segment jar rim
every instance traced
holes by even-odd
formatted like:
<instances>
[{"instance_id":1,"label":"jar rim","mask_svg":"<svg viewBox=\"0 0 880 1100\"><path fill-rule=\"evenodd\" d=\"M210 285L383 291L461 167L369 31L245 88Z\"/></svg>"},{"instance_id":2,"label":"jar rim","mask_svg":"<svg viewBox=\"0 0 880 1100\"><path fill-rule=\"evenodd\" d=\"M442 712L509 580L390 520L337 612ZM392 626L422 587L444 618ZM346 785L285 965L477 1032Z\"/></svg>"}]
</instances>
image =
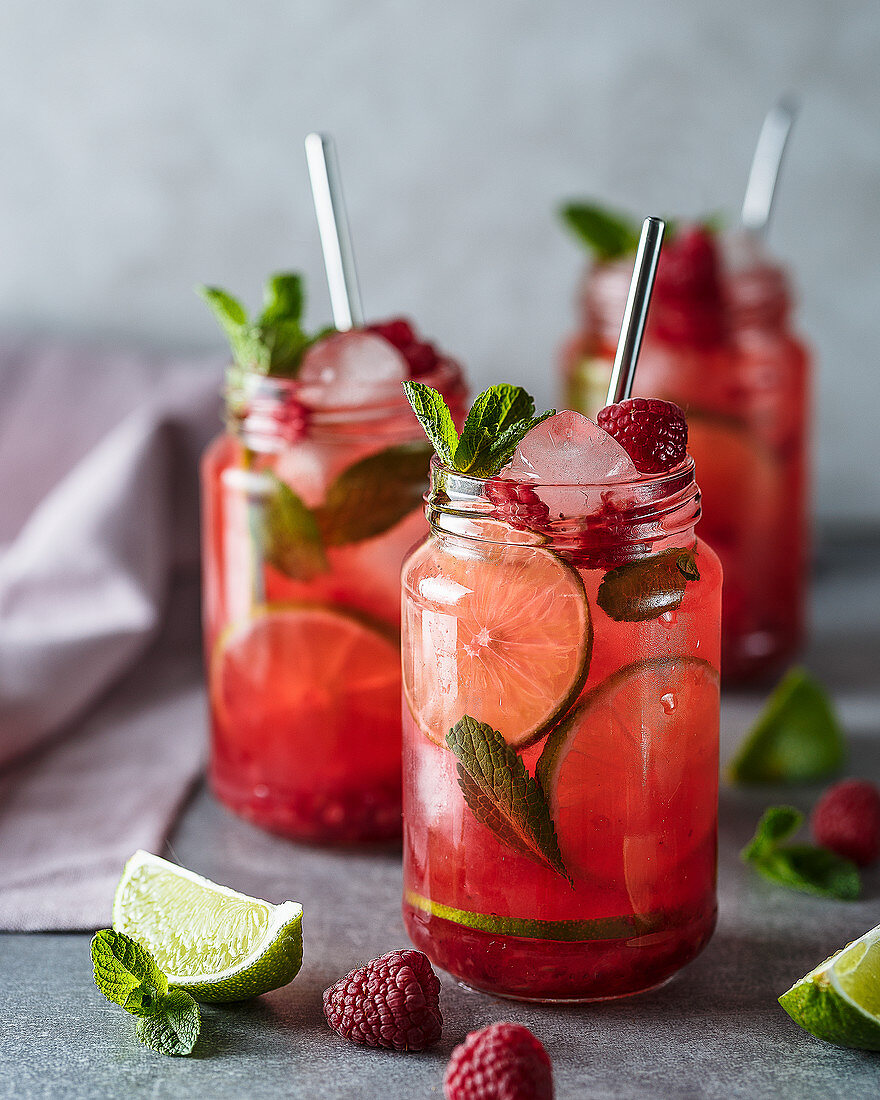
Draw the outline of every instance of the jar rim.
<instances>
[{"instance_id":1,"label":"jar rim","mask_svg":"<svg viewBox=\"0 0 880 1100\"><path fill-rule=\"evenodd\" d=\"M492 481L503 480L526 485L534 490L547 489L595 491L624 491L633 487L662 488L666 485L673 487L680 483L684 484L695 477L695 462L690 454L677 466L671 470L657 473L641 473L634 477L620 481L568 482L554 482L539 480L518 481L514 478L505 478L502 471L487 478L460 472L444 464L435 453L431 459L431 472L442 476L446 487L455 482L474 490ZM470 491L466 495L475 496L483 493Z\"/></svg>"}]
</instances>

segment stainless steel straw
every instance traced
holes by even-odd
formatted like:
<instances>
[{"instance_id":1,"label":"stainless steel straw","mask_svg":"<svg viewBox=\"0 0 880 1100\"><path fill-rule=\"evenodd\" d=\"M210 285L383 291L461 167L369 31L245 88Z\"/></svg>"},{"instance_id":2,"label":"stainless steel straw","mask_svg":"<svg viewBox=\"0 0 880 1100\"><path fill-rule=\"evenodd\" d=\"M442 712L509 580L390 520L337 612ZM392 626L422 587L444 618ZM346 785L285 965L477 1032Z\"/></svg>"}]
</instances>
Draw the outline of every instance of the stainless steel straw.
<instances>
[{"instance_id":1,"label":"stainless steel straw","mask_svg":"<svg viewBox=\"0 0 880 1100\"><path fill-rule=\"evenodd\" d=\"M799 108L798 100L793 96L784 96L770 109L764 120L751 166L741 216L741 222L744 228L759 236L766 232L772 209L779 174L789 136Z\"/></svg>"},{"instance_id":2,"label":"stainless steel straw","mask_svg":"<svg viewBox=\"0 0 880 1100\"><path fill-rule=\"evenodd\" d=\"M334 326L342 332L363 325L363 313L350 232L343 197L334 143L330 135L314 132L305 137L305 147L310 180L330 295Z\"/></svg>"},{"instance_id":3,"label":"stainless steel straw","mask_svg":"<svg viewBox=\"0 0 880 1100\"><path fill-rule=\"evenodd\" d=\"M643 223L606 400L606 404L615 404L630 397L656 273L666 223L659 218L649 217Z\"/></svg>"}]
</instances>

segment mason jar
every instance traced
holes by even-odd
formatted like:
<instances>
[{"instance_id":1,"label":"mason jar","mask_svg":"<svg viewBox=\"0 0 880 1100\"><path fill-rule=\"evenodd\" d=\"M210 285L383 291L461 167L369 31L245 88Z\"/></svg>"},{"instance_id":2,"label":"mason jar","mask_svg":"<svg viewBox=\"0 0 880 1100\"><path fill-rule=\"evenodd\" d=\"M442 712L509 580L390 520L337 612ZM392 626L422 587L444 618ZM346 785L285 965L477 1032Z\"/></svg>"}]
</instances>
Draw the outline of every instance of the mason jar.
<instances>
[{"instance_id":1,"label":"mason jar","mask_svg":"<svg viewBox=\"0 0 880 1100\"><path fill-rule=\"evenodd\" d=\"M301 840L336 843L376 841L401 834L400 613L399 570L406 552L426 531L423 504L430 453L398 380L374 385L367 400L347 405L344 392L233 368L229 371L227 429L208 448L202 465L203 502L204 632L211 715L210 781L216 795L230 809L265 829ZM459 418L464 395L461 372L453 361L442 358L423 380L441 390Z\"/></svg>"},{"instance_id":2,"label":"mason jar","mask_svg":"<svg viewBox=\"0 0 880 1100\"><path fill-rule=\"evenodd\" d=\"M409 555L403 568L404 812L404 919L411 941L437 964L473 988L528 1001L579 1001L623 996L657 986L700 952L715 925L721 567L714 552L695 536L700 499L691 458L675 471L621 484L558 486L475 478L450 471L434 459L427 504L430 533Z\"/></svg>"},{"instance_id":3,"label":"mason jar","mask_svg":"<svg viewBox=\"0 0 880 1100\"><path fill-rule=\"evenodd\" d=\"M772 678L791 662L803 640L809 549L808 512L808 444L810 355L792 328L792 296L785 270L767 257L753 238L737 234L723 238L718 297L711 293L669 298L655 291L633 392L635 396L662 398L679 404L688 415L690 451L696 462L703 499L701 535L719 554L724 570L722 669L727 682L744 682ZM562 352L568 406L592 417L603 407L630 275L630 260L593 265L584 277L580 303L581 328Z\"/></svg>"}]
</instances>

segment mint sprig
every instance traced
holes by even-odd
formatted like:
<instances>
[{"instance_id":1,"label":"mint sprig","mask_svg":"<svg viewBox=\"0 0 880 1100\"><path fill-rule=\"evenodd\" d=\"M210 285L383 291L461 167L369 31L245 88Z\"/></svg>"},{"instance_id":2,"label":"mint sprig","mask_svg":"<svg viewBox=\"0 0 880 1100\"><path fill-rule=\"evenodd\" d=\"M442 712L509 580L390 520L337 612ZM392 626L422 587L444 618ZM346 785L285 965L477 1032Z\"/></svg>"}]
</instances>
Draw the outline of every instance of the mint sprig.
<instances>
[{"instance_id":1,"label":"mint sprig","mask_svg":"<svg viewBox=\"0 0 880 1100\"><path fill-rule=\"evenodd\" d=\"M160 1053L171 1055L187 1055L194 1048L200 1029L200 1010L195 1001L183 990L171 987L150 953L142 944L122 933L107 929L98 932L90 943L95 983L104 996L137 1018L136 1034L144 1044Z\"/></svg>"},{"instance_id":2,"label":"mint sprig","mask_svg":"<svg viewBox=\"0 0 880 1100\"><path fill-rule=\"evenodd\" d=\"M466 715L447 733L446 743L459 760L457 767L459 784L466 802L476 818L513 849L556 872L571 881L563 861L547 801L541 786L527 771L520 757L505 741L502 735L487 724Z\"/></svg>"},{"instance_id":3,"label":"mint sprig","mask_svg":"<svg viewBox=\"0 0 880 1100\"><path fill-rule=\"evenodd\" d=\"M326 330L312 336L303 330L304 290L302 276L286 272L272 275L265 285L263 311L251 320L240 301L221 288L203 285L196 288L198 294L213 312L229 341L235 365L239 369L276 377L293 378L298 374L304 352L318 339L326 334ZM235 391L238 381L233 375L229 389Z\"/></svg>"},{"instance_id":4,"label":"mint sprig","mask_svg":"<svg viewBox=\"0 0 880 1100\"><path fill-rule=\"evenodd\" d=\"M263 516L263 551L265 560L289 578L307 582L329 569L317 518L314 513L286 483L274 474L268 474L272 488L266 500Z\"/></svg>"},{"instance_id":5,"label":"mint sprig","mask_svg":"<svg viewBox=\"0 0 880 1100\"><path fill-rule=\"evenodd\" d=\"M560 214L563 221L581 243L586 245L595 258L600 261L610 261L634 253L638 244L641 226L633 219L591 203L570 202L561 207Z\"/></svg>"},{"instance_id":6,"label":"mint sprig","mask_svg":"<svg viewBox=\"0 0 880 1100\"><path fill-rule=\"evenodd\" d=\"M460 438L444 399L437 391L421 383L406 381L403 385L407 398L442 463L456 471L478 477L492 477L510 460L524 436L534 427L556 413L551 410L536 416L534 400L522 387L504 384L491 387L477 397L467 417Z\"/></svg>"},{"instance_id":7,"label":"mint sprig","mask_svg":"<svg viewBox=\"0 0 880 1100\"><path fill-rule=\"evenodd\" d=\"M681 604L688 583L700 579L694 548L671 548L655 555L616 567L606 572L597 592L597 604L613 620L619 622L642 622L657 618L663 613L676 610Z\"/></svg>"},{"instance_id":8,"label":"mint sprig","mask_svg":"<svg viewBox=\"0 0 880 1100\"><path fill-rule=\"evenodd\" d=\"M855 864L826 849L809 845L782 844L796 833L804 822L804 816L791 806L776 806L768 809L759 822L754 836L741 852L741 858L769 880L780 885L826 898L853 900L858 897L860 890L860 876Z\"/></svg>"}]
</instances>

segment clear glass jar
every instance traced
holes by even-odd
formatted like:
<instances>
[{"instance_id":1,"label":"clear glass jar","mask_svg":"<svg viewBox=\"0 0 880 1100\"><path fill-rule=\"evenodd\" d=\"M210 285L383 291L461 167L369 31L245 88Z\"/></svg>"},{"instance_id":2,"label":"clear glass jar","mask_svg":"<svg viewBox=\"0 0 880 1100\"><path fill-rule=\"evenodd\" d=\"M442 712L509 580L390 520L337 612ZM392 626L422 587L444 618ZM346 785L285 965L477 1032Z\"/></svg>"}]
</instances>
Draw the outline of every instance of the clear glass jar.
<instances>
[{"instance_id":1,"label":"clear glass jar","mask_svg":"<svg viewBox=\"0 0 880 1100\"><path fill-rule=\"evenodd\" d=\"M228 429L213 442L202 461L204 629L212 728L210 778L215 793L232 810L266 829L306 841L346 843L397 837L401 829L399 570L407 549L424 534L423 498L430 452L398 382L375 387L369 402L347 407L333 405L314 386L230 369ZM464 396L460 368L443 359L424 380L443 392L459 417Z\"/></svg>"},{"instance_id":2,"label":"clear glass jar","mask_svg":"<svg viewBox=\"0 0 880 1100\"><path fill-rule=\"evenodd\" d=\"M580 1001L628 995L660 984L703 949L715 925L721 568L715 553L694 536L700 501L691 459L673 473L615 486L516 486L499 478L483 480L451 472L434 459L427 511L432 531L408 556L403 571L404 789L404 917L409 936L433 961L469 985L499 995L538 1001Z\"/></svg>"},{"instance_id":3,"label":"clear glass jar","mask_svg":"<svg viewBox=\"0 0 880 1100\"><path fill-rule=\"evenodd\" d=\"M739 234L725 239L720 277L720 311L713 308L710 298L670 301L655 294L632 395L672 400L686 410L689 426L689 450L697 465L703 501L700 535L717 551L724 569L722 669L727 682L768 679L783 669L797 652L803 636L809 551L807 478L810 358L806 348L791 330L791 295L785 272L762 253L753 239ZM593 417L604 404L630 273L630 260L591 266L581 291L581 329L562 353L568 406Z\"/></svg>"}]
</instances>

